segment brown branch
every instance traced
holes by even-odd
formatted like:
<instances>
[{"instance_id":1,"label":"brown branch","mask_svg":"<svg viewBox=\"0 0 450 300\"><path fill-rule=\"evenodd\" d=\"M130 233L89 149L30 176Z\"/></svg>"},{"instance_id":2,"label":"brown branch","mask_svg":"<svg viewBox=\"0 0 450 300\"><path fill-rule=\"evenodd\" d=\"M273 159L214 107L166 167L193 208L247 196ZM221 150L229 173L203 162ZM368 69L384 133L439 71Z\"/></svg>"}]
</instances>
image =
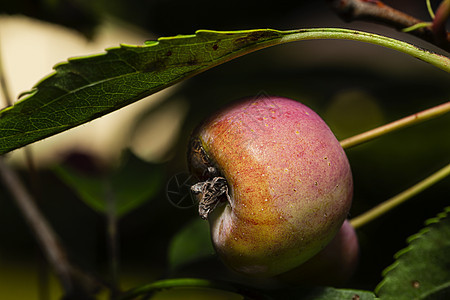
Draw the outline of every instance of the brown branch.
<instances>
[{"instance_id":1,"label":"brown branch","mask_svg":"<svg viewBox=\"0 0 450 300\"><path fill-rule=\"evenodd\" d=\"M3 180L6 188L9 190L15 200L17 205L24 216L37 240L45 256L57 275L66 294L65 299L90 299L90 297L99 287L98 281L91 277L91 276L72 265L67 256L65 250L53 229L39 210L30 194L29 194L17 175L4 161L3 157L0 157L0 176Z\"/></svg>"},{"instance_id":2,"label":"brown branch","mask_svg":"<svg viewBox=\"0 0 450 300\"><path fill-rule=\"evenodd\" d=\"M445 43L446 39L448 43L448 34L445 27L448 19L450 15L450 1L448 0L443 0L437 10L431 27L435 37L441 43Z\"/></svg>"},{"instance_id":3,"label":"brown branch","mask_svg":"<svg viewBox=\"0 0 450 300\"><path fill-rule=\"evenodd\" d=\"M394 28L398 30L402 30L417 24L424 23L423 21L391 7L378 0L327 0L335 12L344 20L348 22L359 20L380 23ZM436 45L445 50L450 52L450 34L445 30L445 18L440 18L444 21L435 25L431 21L429 26L419 28L408 32L426 41ZM447 3L448 3L448 0L442 1ZM443 7L442 12L446 11Z\"/></svg>"},{"instance_id":4,"label":"brown branch","mask_svg":"<svg viewBox=\"0 0 450 300\"><path fill-rule=\"evenodd\" d=\"M1 47L1 40L0 43L0 89L2 92L7 106L9 106L13 104L12 98L11 98L10 94L4 69L3 62Z\"/></svg>"},{"instance_id":5,"label":"brown branch","mask_svg":"<svg viewBox=\"0 0 450 300\"><path fill-rule=\"evenodd\" d=\"M40 211L36 204L35 200L27 190L13 169L8 166L4 161L4 157L0 157L0 179L3 179L6 187L12 195L19 209L28 223L47 261L52 267L60 282L65 293L64 299L69 300L75 299L80 300L84 300L93 299L92 295L96 293L100 288L102 284L88 273L83 271L70 262L67 256L64 248L57 235ZM29 148L27 148L25 154L35 197L37 196L39 188L33 157ZM1 45L0 46L0 88L8 106L12 105L12 99L10 95L2 62Z\"/></svg>"}]
</instances>

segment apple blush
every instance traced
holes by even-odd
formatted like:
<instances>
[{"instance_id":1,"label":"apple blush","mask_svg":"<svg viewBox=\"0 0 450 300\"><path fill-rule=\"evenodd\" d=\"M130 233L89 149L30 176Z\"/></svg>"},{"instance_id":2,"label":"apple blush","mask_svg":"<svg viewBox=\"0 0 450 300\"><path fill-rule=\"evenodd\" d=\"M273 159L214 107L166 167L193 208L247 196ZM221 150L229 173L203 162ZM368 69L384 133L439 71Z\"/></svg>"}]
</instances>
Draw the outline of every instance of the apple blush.
<instances>
[{"instance_id":1,"label":"apple blush","mask_svg":"<svg viewBox=\"0 0 450 300\"><path fill-rule=\"evenodd\" d=\"M237 272L256 277L271 277L294 269L314 256L327 246L340 229L348 214L351 204L353 189L352 174L346 154L326 123L312 110L299 102L285 98L267 96L254 99L242 100L219 111L193 131L188 149L188 161L190 172L200 181L190 188L198 200L200 217L209 220L213 244L219 256L226 265Z\"/></svg>"}]
</instances>

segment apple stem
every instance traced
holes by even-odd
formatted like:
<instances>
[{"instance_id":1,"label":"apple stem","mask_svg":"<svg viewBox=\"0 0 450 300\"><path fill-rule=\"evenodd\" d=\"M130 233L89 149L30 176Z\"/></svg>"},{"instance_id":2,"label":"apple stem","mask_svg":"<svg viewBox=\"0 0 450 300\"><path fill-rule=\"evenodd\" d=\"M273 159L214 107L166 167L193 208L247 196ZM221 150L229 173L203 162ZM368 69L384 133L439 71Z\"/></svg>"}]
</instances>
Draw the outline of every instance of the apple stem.
<instances>
[{"instance_id":1,"label":"apple stem","mask_svg":"<svg viewBox=\"0 0 450 300\"><path fill-rule=\"evenodd\" d=\"M448 165L416 184L397 195L376 206L364 213L350 220L351 225L356 229L360 227L369 223L375 219L383 215L397 206L421 192L441 180L450 175L450 163Z\"/></svg>"},{"instance_id":2,"label":"apple stem","mask_svg":"<svg viewBox=\"0 0 450 300\"><path fill-rule=\"evenodd\" d=\"M340 141L341 146L345 149L347 149L372 140L386 134L408 126L414 125L437 117L449 112L450 112L450 101L445 103L420 112L414 114L387 124L376 128L346 139Z\"/></svg>"}]
</instances>

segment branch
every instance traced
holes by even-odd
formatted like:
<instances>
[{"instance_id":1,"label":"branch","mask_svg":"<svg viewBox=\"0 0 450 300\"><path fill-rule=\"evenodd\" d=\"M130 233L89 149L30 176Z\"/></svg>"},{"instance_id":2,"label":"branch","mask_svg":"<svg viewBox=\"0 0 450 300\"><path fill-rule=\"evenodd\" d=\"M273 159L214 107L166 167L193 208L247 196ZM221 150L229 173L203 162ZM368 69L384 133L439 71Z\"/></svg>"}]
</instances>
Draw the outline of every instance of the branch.
<instances>
[{"instance_id":1,"label":"branch","mask_svg":"<svg viewBox=\"0 0 450 300\"><path fill-rule=\"evenodd\" d=\"M428 109L403 118L395 121L373 129L351 137L345 139L339 142L344 149L347 149L372 140L381 136L388 133L410 126L438 117L442 115L450 112L450 101L442 104Z\"/></svg>"},{"instance_id":2,"label":"branch","mask_svg":"<svg viewBox=\"0 0 450 300\"><path fill-rule=\"evenodd\" d=\"M30 194L29 194L17 175L4 161L0 156L0 176L9 190L15 200L17 205L27 221L35 236L45 256L57 275L68 298L66 299L75 299L90 299L88 295L92 295L98 289L99 285L97 281L71 264L66 254L65 250L53 229L39 210Z\"/></svg>"},{"instance_id":3,"label":"branch","mask_svg":"<svg viewBox=\"0 0 450 300\"><path fill-rule=\"evenodd\" d=\"M327 0L335 12L344 20L348 22L359 20L384 24L398 30L402 30L413 26L426 23L425 22L393 8L377 0ZM445 23L447 19L444 12L448 12L449 1L444 0L439 8L434 22L424 27L421 26L416 29L408 32L426 41L436 45L447 51L450 51L450 34L445 29ZM441 12L439 17L437 15Z\"/></svg>"},{"instance_id":4,"label":"branch","mask_svg":"<svg viewBox=\"0 0 450 300\"><path fill-rule=\"evenodd\" d=\"M0 90L1 90L5 100L7 106L11 106L13 103L11 96L10 98L10 93L8 87L7 81L4 69L2 56L1 45L1 39L0 41ZM1 106L0 109L2 108Z\"/></svg>"},{"instance_id":5,"label":"branch","mask_svg":"<svg viewBox=\"0 0 450 300\"><path fill-rule=\"evenodd\" d=\"M107 206L106 212L107 234L107 240L109 253L110 275L110 279L111 299L117 299L120 291L119 282L119 244L118 221L116 204L115 197L111 183L105 180L104 183L105 199Z\"/></svg>"},{"instance_id":6,"label":"branch","mask_svg":"<svg viewBox=\"0 0 450 300\"><path fill-rule=\"evenodd\" d=\"M436 12L431 28L436 38L439 43L444 43L449 41L449 35L446 30L445 26L448 19L450 15L450 0L446 0L442 1Z\"/></svg>"},{"instance_id":7,"label":"branch","mask_svg":"<svg viewBox=\"0 0 450 300\"><path fill-rule=\"evenodd\" d=\"M366 224L383 215L399 205L433 185L442 180L446 177L450 175L450 163L448 165L411 187L397 195L385 201L374 207L362 214L350 220L351 225L356 229L361 227Z\"/></svg>"}]
</instances>

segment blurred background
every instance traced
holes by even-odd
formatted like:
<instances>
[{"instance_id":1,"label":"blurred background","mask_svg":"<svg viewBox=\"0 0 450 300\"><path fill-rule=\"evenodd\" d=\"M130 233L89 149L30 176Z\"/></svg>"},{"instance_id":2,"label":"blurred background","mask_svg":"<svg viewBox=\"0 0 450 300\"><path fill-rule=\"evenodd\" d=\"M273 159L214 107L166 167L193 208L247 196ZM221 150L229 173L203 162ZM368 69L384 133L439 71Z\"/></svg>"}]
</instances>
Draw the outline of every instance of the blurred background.
<instances>
[{"instance_id":1,"label":"blurred background","mask_svg":"<svg viewBox=\"0 0 450 300\"><path fill-rule=\"evenodd\" d=\"M36 170L35 175L30 177L23 148L7 155L8 162L16 168L29 186L37 186L38 204L69 250L71 257L81 265L108 278L108 249L105 212L85 195L97 193L88 187L106 178L126 184L129 173L137 178L118 193L125 193L124 199L138 199L119 217L120 281L124 289L148 283L157 279L182 276L242 280L230 274L215 257L206 239L184 238L208 235L205 223L199 224L195 207L179 208L167 199L167 188L173 178L187 176L186 147L190 132L203 118L230 101L263 93L295 99L311 107L326 121L339 140L447 101L450 97L448 74L425 63L389 49L357 42L328 40L293 43L262 50L224 64L104 117L30 146ZM30 89L42 78L52 72L52 67L70 57L94 54L123 43L138 45L158 37L193 33L198 29L228 30L270 28L285 30L312 27L342 27L374 32L407 41L437 52L442 51L418 39L380 25L361 22L345 23L327 5L326 1L276 1L229 1L217 4L204 0L181 1L143 0L57 0L51 1L19 0L0 3L0 52L5 76L12 98ZM354 202L350 217L354 217L412 185L446 165L450 160L450 115L408 128L347 151L354 175ZM440 212L450 201L450 179L447 178L381 218L358 230L361 249L361 261L355 277L344 287L373 290L381 278L381 271L393 262L393 254L406 246L406 238L422 229L424 221ZM28 227L7 190L0 181L0 299L59 299L61 291L43 258ZM384 2L418 18L429 20L425 0ZM2 94L0 107L7 106ZM193 230L180 236L180 230ZM431 1L434 8L441 2Z\"/></svg>"}]
</instances>

